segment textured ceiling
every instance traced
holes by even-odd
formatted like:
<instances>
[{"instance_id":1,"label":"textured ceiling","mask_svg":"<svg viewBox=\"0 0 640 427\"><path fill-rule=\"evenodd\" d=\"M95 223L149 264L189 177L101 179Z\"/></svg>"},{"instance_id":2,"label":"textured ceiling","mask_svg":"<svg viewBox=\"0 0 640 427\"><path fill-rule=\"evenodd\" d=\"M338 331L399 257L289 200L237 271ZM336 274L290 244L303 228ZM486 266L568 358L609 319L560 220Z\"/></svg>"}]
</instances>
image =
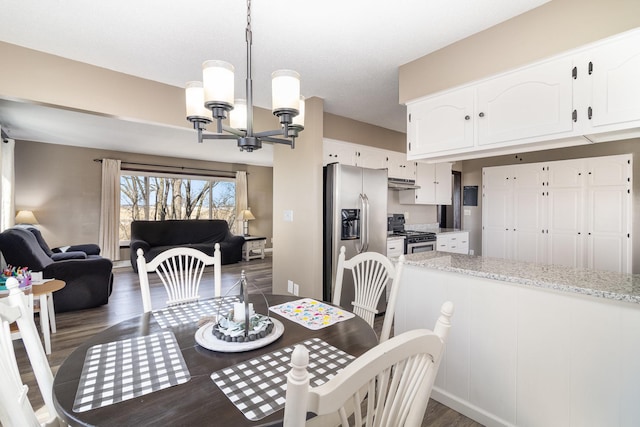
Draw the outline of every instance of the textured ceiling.
<instances>
[{"instance_id":1,"label":"textured ceiling","mask_svg":"<svg viewBox=\"0 0 640 427\"><path fill-rule=\"evenodd\" d=\"M323 97L326 112L405 132L405 107L398 104L398 67L447 45L539 6L549 0L350 0L252 0L254 102L258 106L270 109L270 73L276 69L289 68L300 72L302 95ZM201 63L208 59L223 59L236 66L236 97L244 97L246 3L241 0L184 1L166 0L114 0L99 2L80 0L0 0L0 40L136 76L181 87L189 80L201 80ZM20 118L15 113L11 123L0 115L0 122L8 130L21 128ZM4 101L0 107L0 114L12 108L13 103ZM132 126L125 131L135 132Z\"/></svg>"}]
</instances>

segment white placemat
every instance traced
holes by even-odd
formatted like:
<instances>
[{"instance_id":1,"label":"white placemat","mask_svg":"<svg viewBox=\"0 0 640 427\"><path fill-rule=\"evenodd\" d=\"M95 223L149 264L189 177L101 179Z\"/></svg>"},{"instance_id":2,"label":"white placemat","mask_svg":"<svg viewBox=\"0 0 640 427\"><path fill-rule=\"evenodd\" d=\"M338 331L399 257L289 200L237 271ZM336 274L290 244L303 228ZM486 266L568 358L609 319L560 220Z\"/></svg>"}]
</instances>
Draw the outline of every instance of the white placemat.
<instances>
[{"instance_id":1,"label":"white placemat","mask_svg":"<svg viewBox=\"0 0 640 427\"><path fill-rule=\"evenodd\" d=\"M317 330L354 317L354 314L339 307L337 307L309 298L304 298L297 300L277 305L269 308L272 311L292 321L300 324L312 330Z\"/></svg>"}]
</instances>

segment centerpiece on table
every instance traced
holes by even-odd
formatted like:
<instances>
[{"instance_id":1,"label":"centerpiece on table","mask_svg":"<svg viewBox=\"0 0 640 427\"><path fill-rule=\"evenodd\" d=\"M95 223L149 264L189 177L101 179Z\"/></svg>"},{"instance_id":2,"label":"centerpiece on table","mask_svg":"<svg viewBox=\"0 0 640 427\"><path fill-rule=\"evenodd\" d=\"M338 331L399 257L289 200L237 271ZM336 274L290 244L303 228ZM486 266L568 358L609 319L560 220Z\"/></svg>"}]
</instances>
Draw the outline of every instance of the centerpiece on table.
<instances>
[{"instance_id":1,"label":"centerpiece on table","mask_svg":"<svg viewBox=\"0 0 640 427\"><path fill-rule=\"evenodd\" d=\"M214 351L233 352L247 351L264 346L274 341L282 335L284 327L281 322L266 315L256 313L253 308L253 304L248 302L248 283L244 271L242 271L240 280L231 288L229 292L239 286L240 288L239 302L233 303L233 307L228 313L202 319L199 323L200 327L196 333L196 341L202 346ZM265 301L268 311L268 304L265 296Z\"/></svg>"}]
</instances>

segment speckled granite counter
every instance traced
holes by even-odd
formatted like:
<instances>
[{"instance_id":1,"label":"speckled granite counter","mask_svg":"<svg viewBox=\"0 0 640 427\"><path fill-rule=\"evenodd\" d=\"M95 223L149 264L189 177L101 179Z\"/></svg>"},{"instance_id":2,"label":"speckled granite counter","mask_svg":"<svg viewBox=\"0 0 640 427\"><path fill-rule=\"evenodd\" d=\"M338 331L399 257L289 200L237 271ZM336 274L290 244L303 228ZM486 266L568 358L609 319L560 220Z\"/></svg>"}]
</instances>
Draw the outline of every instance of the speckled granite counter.
<instances>
[{"instance_id":1,"label":"speckled granite counter","mask_svg":"<svg viewBox=\"0 0 640 427\"><path fill-rule=\"evenodd\" d=\"M640 304L640 274L623 274L611 272L577 269L566 267L519 262L494 258L453 254L433 251L415 254L405 255L406 264L444 271L454 272L488 279L562 291Z\"/></svg>"}]
</instances>

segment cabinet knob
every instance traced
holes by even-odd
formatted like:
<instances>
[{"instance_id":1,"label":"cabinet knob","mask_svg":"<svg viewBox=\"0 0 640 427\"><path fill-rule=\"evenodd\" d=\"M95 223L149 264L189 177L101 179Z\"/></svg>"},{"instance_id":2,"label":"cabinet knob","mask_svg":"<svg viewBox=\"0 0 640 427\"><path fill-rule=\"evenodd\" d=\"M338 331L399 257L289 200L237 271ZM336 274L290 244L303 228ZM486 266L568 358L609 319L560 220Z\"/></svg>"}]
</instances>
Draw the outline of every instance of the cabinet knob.
<instances>
[{"instance_id":1,"label":"cabinet knob","mask_svg":"<svg viewBox=\"0 0 640 427\"><path fill-rule=\"evenodd\" d=\"M468 121L469 119L470 121L470 116L468 115L467 115L463 118Z\"/></svg>"},{"instance_id":2,"label":"cabinet knob","mask_svg":"<svg viewBox=\"0 0 640 427\"><path fill-rule=\"evenodd\" d=\"M484 112L480 112L479 114L479 118L480 116L481 118L485 116L485 113Z\"/></svg>"}]
</instances>

